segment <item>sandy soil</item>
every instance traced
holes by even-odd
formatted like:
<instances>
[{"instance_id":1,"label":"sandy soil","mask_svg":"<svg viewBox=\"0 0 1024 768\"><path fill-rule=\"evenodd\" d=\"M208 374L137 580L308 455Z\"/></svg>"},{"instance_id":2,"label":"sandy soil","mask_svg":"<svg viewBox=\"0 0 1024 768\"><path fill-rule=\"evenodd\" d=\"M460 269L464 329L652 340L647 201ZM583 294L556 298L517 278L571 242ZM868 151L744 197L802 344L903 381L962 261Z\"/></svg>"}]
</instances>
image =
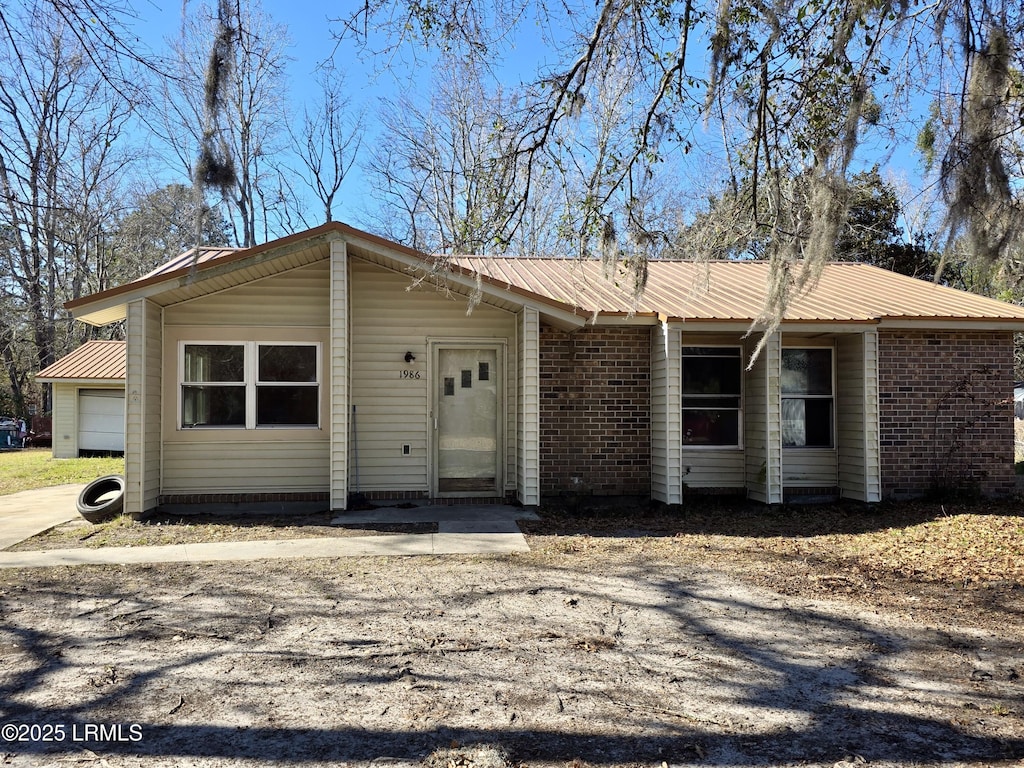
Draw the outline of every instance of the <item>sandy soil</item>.
<instances>
[{"instance_id":1,"label":"sandy soil","mask_svg":"<svg viewBox=\"0 0 1024 768\"><path fill-rule=\"evenodd\" d=\"M780 569L777 583L753 567L736 569L691 551L670 556L672 542L625 534L616 537L531 536L534 553L496 558L422 558L62 569L0 573L0 765L206 766L287 765L569 766L782 765L1024 765L1024 632L1016 606L970 628L944 621L940 609L916 614L893 599L873 605L868 591L825 601L821 578L801 590L800 571Z\"/></svg>"}]
</instances>

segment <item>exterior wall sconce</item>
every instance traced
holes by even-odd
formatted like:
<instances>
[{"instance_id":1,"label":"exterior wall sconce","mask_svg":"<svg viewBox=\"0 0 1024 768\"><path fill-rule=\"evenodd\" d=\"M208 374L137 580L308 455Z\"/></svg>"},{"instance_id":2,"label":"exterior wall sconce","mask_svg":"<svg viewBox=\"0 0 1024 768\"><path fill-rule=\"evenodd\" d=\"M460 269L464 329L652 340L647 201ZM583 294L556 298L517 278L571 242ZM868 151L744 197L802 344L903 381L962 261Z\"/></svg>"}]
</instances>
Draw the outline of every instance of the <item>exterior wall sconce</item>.
<instances>
[{"instance_id":1,"label":"exterior wall sconce","mask_svg":"<svg viewBox=\"0 0 1024 768\"><path fill-rule=\"evenodd\" d=\"M412 363L416 359L414 355L410 350L405 353L404 359L406 363Z\"/></svg>"}]
</instances>

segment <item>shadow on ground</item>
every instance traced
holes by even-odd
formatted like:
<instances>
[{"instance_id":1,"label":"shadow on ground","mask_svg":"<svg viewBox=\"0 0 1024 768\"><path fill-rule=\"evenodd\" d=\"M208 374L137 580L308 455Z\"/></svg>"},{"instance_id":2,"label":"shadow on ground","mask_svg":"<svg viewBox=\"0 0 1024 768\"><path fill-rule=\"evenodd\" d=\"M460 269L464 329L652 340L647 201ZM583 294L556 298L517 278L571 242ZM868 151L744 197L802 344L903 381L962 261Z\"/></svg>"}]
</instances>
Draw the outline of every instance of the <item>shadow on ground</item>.
<instances>
[{"instance_id":1,"label":"shadow on ground","mask_svg":"<svg viewBox=\"0 0 1024 768\"><path fill-rule=\"evenodd\" d=\"M91 750L113 764L145 755L148 766L176 765L185 760L312 764L396 759L415 763L452 744L501 744L514 763L537 760L612 765L651 761L732 766L789 762L832 765L848 756L899 763L986 762L1024 758L1020 639L922 626L748 588L717 573L661 564L613 564L586 572L504 558L481 561L418 559L174 567L56 569L2 580L0 647L6 662L0 677L0 719L5 724L121 724L125 743L7 743L4 750L16 759Z\"/></svg>"}]
</instances>

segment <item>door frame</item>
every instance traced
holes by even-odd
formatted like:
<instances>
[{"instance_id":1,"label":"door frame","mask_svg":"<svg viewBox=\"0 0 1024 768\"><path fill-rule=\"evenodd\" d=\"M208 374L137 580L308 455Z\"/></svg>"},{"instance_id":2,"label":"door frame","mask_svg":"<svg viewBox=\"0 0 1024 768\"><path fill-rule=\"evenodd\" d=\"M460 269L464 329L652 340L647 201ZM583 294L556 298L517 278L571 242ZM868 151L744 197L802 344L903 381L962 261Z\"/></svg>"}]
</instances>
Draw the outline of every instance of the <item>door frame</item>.
<instances>
[{"instance_id":1,"label":"door frame","mask_svg":"<svg viewBox=\"0 0 1024 768\"><path fill-rule=\"evenodd\" d=\"M440 377L439 355L442 349L480 349L493 350L496 354L496 410L497 414L496 435L497 442L495 476L495 495L503 498L505 491L505 471L506 453L505 436L507 415L505 406L506 360L507 339L498 338L446 337L427 337L429 353L428 384L430 390L427 431L429 438L429 473L430 493L432 498L468 498L482 496L478 491L439 492L438 463L438 425L437 417L439 405Z\"/></svg>"}]
</instances>

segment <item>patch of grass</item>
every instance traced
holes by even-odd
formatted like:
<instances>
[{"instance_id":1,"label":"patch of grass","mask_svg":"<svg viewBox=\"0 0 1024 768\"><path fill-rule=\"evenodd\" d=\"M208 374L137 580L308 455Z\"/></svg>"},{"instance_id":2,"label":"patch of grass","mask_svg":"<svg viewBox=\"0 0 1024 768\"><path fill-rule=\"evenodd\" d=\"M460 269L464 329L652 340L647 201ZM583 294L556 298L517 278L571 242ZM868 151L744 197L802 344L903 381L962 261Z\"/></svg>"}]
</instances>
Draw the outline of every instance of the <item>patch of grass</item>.
<instances>
[{"instance_id":1,"label":"patch of grass","mask_svg":"<svg viewBox=\"0 0 1024 768\"><path fill-rule=\"evenodd\" d=\"M0 496L27 490L60 485L86 483L105 475L124 473L124 458L114 458L53 459L49 448L39 448L20 451L0 453Z\"/></svg>"}]
</instances>

